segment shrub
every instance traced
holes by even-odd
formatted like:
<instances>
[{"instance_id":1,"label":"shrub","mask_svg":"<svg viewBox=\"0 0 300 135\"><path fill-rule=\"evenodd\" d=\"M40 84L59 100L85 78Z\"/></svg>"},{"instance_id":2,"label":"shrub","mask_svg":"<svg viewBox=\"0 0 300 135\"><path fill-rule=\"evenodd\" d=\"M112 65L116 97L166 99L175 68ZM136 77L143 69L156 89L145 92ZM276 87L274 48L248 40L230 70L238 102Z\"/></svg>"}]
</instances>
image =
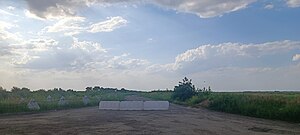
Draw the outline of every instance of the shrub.
<instances>
[{"instance_id":1,"label":"shrub","mask_svg":"<svg viewBox=\"0 0 300 135\"><path fill-rule=\"evenodd\" d=\"M175 100L181 101L185 101L190 98L194 95L195 95L196 91L195 93L195 87L192 83L192 80L189 79L185 77L181 83L180 81L178 86L175 86L173 96L172 94L172 99Z\"/></svg>"}]
</instances>

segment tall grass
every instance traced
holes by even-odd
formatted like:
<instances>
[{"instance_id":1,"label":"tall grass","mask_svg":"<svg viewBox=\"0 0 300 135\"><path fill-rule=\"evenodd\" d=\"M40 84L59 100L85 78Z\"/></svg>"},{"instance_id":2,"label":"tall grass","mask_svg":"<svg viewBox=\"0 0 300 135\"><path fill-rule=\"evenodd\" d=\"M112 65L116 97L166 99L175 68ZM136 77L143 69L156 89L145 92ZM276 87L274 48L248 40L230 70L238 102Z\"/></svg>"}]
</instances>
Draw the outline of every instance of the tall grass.
<instances>
[{"instance_id":1,"label":"tall grass","mask_svg":"<svg viewBox=\"0 0 300 135\"><path fill-rule=\"evenodd\" d=\"M292 92L260 92L252 93L254 92L242 93L244 92L236 93L225 93L220 92L204 93L199 93L191 98L185 101L186 102L172 101L171 98L172 92L149 92L141 94L141 95L146 97L161 100L167 100L176 103L188 105L193 106L197 106L204 101L209 104L204 106L210 109L230 113L238 114L242 115L255 117L262 118L295 122L300 122L300 93Z\"/></svg>"},{"instance_id":2,"label":"tall grass","mask_svg":"<svg viewBox=\"0 0 300 135\"><path fill-rule=\"evenodd\" d=\"M131 93L132 92L124 91L92 91L88 92L82 91L35 91L27 92L26 94L22 93L22 95L21 95L17 93L7 92L2 92L4 91L0 92L0 114L3 113L13 113L24 112L39 111L54 110L58 110L72 108L76 108L88 106L97 106L100 100L124 100L127 95ZM35 99L35 101L39 104L40 108L40 110L32 110L28 109L27 105L28 103L31 99ZM62 95L63 96L64 96L67 103L61 107L58 103ZM83 102L83 97L86 95L89 99L89 103L85 106ZM52 98L53 99L51 101L47 101L47 97L49 94ZM23 100L20 99L23 98Z\"/></svg>"},{"instance_id":3,"label":"tall grass","mask_svg":"<svg viewBox=\"0 0 300 135\"><path fill-rule=\"evenodd\" d=\"M153 91L151 92L140 92L140 96L141 96L157 100L159 100L172 101L171 98L171 96L173 92L167 91Z\"/></svg>"},{"instance_id":4,"label":"tall grass","mask_svg":"<svg viewBox=\"0 0 300 135\"><path fill-rule=\"evenodd\" d=\"M300 122L300 94L281 94L263 93L257 94L247 93L213 93L205 97L210 101L209 108L213 110L221 111L226 112L237 114L262 118L282 120L287 121L296 122ZM203 99L204 95L198 97Z\"/></svg>"}]
</instances>

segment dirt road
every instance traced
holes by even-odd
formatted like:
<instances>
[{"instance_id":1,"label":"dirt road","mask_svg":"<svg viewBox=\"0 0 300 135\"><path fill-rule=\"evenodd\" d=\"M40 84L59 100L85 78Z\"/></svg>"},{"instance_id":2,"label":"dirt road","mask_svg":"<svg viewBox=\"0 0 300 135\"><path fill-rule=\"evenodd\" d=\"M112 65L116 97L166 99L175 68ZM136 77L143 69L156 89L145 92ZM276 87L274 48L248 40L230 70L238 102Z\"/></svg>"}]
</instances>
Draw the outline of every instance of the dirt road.
<instances>
[{"instance_id":1,"label":"dirt road","mask_svg":"<svg viewBox=\"0 0 300 135\"><path fill-rule=\"evenodd\" d=\"M84 135L93 134L129 135L142 134L150 135L167 134L173 135L177 134L188 135L244 135L253 134L257 135L278 134L283 134L300 135L300 124L292 124L284 122L267 120L254 118L218 112L216 112L201 108L190 108L171 104L169 111L108 111L100 110L96 107L92 107L77 109L65 110L42 113L4 116L0 116L0 134L29 134L33 135L38 134L42 134L46 135L51 134L59 134L63 135L72 134L80 134ZM134 96L133 96L127 98L128 100L145 99Z\"/></svg>"}]
</instances>

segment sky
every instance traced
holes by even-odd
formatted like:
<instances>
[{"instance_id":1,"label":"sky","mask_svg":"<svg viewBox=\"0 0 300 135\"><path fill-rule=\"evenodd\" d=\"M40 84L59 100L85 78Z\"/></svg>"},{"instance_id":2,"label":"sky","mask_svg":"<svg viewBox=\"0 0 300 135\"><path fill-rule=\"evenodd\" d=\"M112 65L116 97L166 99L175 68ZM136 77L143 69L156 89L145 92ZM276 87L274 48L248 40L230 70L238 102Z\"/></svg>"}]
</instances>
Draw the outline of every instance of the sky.
<instances>
[{"instance_id":1,"label":"sky","mask_svg":"<svg viewBox=\"0 0 300 135\"><path fill-rule=\"evenodd\" d=\"M300 0L172 0L0 0L0 86L9 89L14 86L31 88L31 90L57 88L83 90L88 86L96 86L122 88L141 90L172 89L185 77L191 78L196 87L201 88L210 86L213 91L273 90L300 90Z\"/></svg>"}]
</instances>

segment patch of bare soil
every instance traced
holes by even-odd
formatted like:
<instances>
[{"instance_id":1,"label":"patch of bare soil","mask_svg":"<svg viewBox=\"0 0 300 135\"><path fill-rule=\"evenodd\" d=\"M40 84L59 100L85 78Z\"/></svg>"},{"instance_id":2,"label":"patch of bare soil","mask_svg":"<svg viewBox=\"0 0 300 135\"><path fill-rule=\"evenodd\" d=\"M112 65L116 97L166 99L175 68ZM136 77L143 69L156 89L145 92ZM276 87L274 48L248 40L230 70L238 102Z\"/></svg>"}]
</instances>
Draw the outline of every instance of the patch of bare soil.
<instances>
[{"instance_id":1,"label":"patch of bare soil","mask_svg":"<svg viewBox=\"0 0 300 135\"><path fill-rule=\"evenodd\" d=\"M47 112L46 113L28 114L0 116L0 134L25 134L36 135L41 134L45 135L58 134L60 135L73 134L91 135L95 134L128 135L138 135L143 134L148 135L167 134L174 135L178 134L191 135L240 135L249 134L262 135L285 134L300 134L300 125L278 121L274 121L248 117L212 111L202 108L192 108L171 104L169 111L111 111L99 110L98 107L91 107L76 109ZM126 100L147 100L145 98L134 96L129 96Z\"/></svg>"},{"instance_id":2,"label":"patch of bare soil","mask_svg":"<svg viewBox=\"0 0 300 135\"><path fill-rule=\"evenodd\" d=\"M198 106L205 107L209 107L210 103L211 102L207 99L203 101L197 106L200 107Z\"/></svg>"}]
</instances>

